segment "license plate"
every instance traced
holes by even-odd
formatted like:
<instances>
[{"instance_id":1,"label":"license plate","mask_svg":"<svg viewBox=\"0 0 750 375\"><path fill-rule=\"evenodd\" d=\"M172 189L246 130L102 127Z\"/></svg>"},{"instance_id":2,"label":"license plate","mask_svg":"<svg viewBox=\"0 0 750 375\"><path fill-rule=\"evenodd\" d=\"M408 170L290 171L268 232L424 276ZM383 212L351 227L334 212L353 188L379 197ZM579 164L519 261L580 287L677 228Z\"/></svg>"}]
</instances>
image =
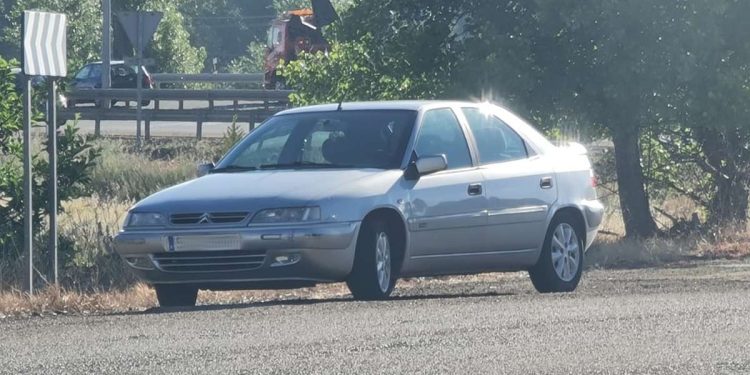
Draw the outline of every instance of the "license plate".
<instances>
[{"instance_id":1,"label":"license plate","mask_svg":"<svg viewBox=\"0 0 750 375\"><path fill-rule=\"evenodd\" d=\"M192 235L190 236L168 236L165 240L165 247L167 251L200 251L223 250L240 250L240 235Z\"/></svg>"}]
</instances>

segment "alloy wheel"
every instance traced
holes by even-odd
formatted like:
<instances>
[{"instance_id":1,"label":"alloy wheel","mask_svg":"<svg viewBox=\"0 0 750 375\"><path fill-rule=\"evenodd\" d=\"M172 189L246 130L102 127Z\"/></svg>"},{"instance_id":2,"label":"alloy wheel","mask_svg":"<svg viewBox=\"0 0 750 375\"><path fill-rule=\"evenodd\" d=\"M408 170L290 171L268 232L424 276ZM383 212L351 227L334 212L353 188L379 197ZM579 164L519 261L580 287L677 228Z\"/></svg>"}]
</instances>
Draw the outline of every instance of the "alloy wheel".
<instances>
[{"instance_id":1,"label":"alloy wheel","mask_svg":"<svg viewBox=\"0 0 750 375\"><path fill-rule=\"evenodd\" d=\"M560 223L555 230L552 237L551 246L551 250L552 264L558 277L565 282L569 282L575 278L581 263L580 246L580 242L573 227L567 223Z\"/></svg>"},{"instance_id":2,"label":"alloy wheel","mask_svg":"<svg viewBox=\"0 0 750 375\"><path fill-rule=\"evenodd\" d=\"M378 284L381 291L385 292L390 288L391 270L391 259L390 244L388 236L385 232L380 232L377 236L375 249Z\"/></svg>"}]
</instances>

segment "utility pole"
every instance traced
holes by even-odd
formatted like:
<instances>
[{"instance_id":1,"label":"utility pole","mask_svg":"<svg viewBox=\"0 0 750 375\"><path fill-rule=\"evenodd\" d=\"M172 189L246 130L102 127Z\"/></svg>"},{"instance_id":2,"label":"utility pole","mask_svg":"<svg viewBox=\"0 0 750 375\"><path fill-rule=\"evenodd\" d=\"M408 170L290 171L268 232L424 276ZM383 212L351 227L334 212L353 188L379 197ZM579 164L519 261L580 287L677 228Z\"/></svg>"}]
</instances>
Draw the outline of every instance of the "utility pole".
<instances>
[{"instance_id":1,"label":"utility pole","mask_svg":"<svg viewBox=\"0 0 750 375\"><path fill-rule=\"evenodd\" d=\"M137 14L137 37L136 50L137 72L137 110L136 121L137 125L136 130L136 149L140 149L141 143L141 133L142 111L142 102L143 76L142 63L143 55L142 57L143 49L143 14L139 11Z\"/></svg>"},{"instance_id":2,"label":"utility pole","mask_svg":"<svg viewBox=\"0 0 750 375\"><path fill-rule=\"evenodd\" d=\"M102 89L107 89L111 88L111 74L110 76L111 67L111 0L102 0L103 23L102 34L102 49L101 54L102 66L101 85ZM109 109L112 101L105 97L101 104L104 108Z\"/></svg>"}]
</instances>

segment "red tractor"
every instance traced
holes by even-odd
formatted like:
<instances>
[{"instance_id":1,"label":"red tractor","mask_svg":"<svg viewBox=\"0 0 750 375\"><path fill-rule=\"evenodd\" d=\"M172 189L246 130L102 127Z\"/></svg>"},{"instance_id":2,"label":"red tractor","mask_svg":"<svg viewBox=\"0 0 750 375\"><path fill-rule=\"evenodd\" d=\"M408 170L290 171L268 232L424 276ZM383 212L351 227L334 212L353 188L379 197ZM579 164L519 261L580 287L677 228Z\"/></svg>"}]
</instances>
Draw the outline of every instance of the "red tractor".
<instances>
[{"instance_id":1,"label":"red tractor","mask_svg":"<svg viewBox=\"0 0 750 375\"><path fill-rule=\"evenodd\" d=\"M302 51L312 53L320 51L325 51L329 48L329 44L322 35L321 28L335 21L338 17L329 0L312 0L313 9L303 9L288 11L272 22L269 32L264 65L264 89L284 89L286 86L283 78L277 74L277 68L281 63L295 60Z\"/></svg>"}]
</instances>

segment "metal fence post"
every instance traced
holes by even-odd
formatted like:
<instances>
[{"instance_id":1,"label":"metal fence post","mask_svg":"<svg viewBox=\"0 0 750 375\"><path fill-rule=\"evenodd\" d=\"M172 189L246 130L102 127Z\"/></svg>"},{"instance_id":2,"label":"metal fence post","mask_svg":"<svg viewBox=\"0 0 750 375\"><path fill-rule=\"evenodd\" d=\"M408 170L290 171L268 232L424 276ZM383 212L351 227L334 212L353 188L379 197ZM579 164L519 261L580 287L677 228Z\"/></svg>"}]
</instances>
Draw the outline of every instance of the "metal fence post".
<instances>
[{"instance_id":1,"label":"metal fence post","mask_svg":"<svg viewBox=\"0 0 750 375\"><path fill-rule=\"evenodd\" d=\"M33 179L32 172L31 147L31 123L32 87L30 77L25 76L25 84L23 100L24 105L23 118L23 156L24 154L23 169L24 213L24 255L25 259L24 274L24 281L23 285L24 289L29 295L33 294L33 243L32 245L33 238L32 227L33 223L32 194L32 183Z\"/></svg>"},{"instance_id":2,"label":"metal fence post","mask_svg":"<svg viewBox=\"0 0 750 375\"><path fill-rule=\"evenodd\" d=\"M49 79L48 96L48 146L50 173L49 194L49 253L52 257L53 280L55 285L59 287L58 278L58 226L57 221L58 199L57 150L57 105L56 101L57 93L56 81L53 79Z\"/></svg>"}]
</instances>

